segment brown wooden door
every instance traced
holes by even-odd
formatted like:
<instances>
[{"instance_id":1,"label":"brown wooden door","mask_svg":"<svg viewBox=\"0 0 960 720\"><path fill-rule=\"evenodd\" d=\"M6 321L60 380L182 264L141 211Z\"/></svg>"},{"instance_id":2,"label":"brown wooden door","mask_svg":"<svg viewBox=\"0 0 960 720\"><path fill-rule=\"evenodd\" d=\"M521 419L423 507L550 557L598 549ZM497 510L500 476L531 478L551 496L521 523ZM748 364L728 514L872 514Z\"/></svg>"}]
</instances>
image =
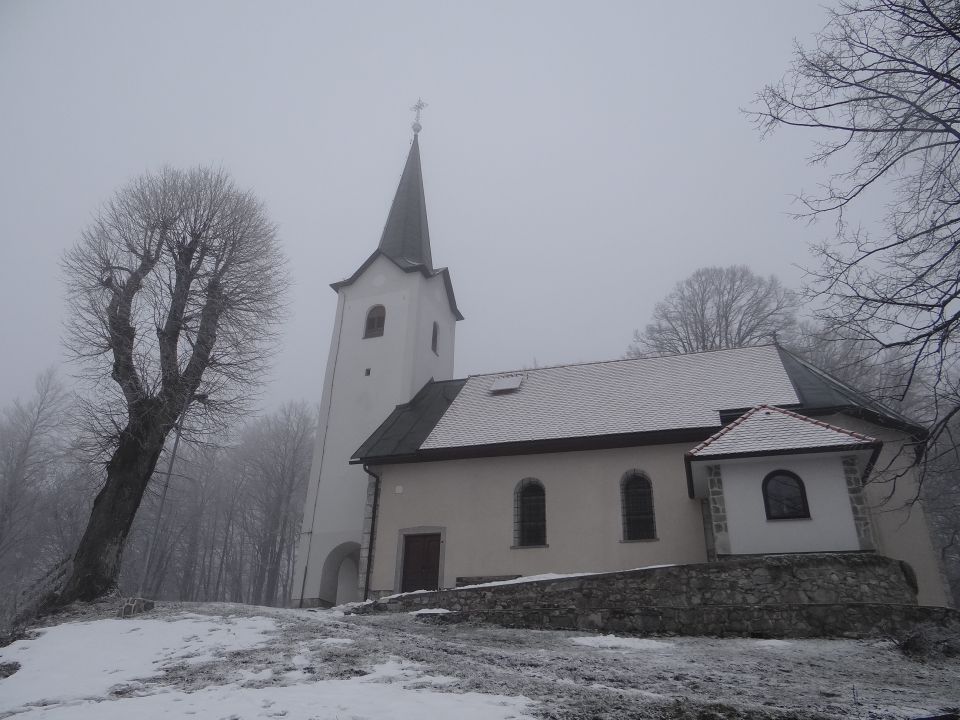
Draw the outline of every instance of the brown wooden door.
<instances>
[{"instance_id":1,"label":"brown wooden door","mask_svg":"<svg viewBox=\"0 0 960 720\"><path fill-rule=\"evenodd\" d=\"M416 590L437 590L439 585L440 534L416 534L404 536L404 548L401 592L408 592Z\"/></svg>"}]
</instances>

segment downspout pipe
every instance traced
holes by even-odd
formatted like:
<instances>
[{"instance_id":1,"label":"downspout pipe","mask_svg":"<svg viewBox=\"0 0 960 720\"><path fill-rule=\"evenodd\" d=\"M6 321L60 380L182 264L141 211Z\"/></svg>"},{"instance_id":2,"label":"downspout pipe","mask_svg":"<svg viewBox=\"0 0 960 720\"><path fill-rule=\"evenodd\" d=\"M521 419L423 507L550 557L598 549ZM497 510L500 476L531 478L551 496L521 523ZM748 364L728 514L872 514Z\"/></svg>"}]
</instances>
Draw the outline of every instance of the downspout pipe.
<instances>
[{"instance_id":1,"label":"downspout pipe","mask_svg":"<svg viewBox=\"0 0 960 720\"><path fill-rule=\"evenodd\" d=\"M363 464L363 469L368 475L374 479L374 493L371 517L370 533L367 552L364 586L364 592L363 601L369 600L370 583L372 570L373 553L375 542L381 482L381 476L373 471L367 464Z\"/></svg>"}]
</instances>

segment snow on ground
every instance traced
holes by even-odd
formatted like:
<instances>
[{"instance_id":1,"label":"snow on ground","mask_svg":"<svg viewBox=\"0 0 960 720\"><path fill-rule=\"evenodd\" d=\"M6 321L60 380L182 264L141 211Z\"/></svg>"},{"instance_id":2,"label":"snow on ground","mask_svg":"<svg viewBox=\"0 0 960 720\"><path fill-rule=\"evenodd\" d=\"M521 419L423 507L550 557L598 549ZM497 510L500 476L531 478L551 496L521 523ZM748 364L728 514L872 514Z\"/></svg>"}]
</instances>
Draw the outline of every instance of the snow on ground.
<instances>
[{"instance_id":1,"label":"snow on ground","mask_svg":"<svg viewBox=\"0 0 960 720\"><path fill-rule=\"evenodd\" d=\"M538 718L587 719L741 717L759 720L802 720L829 717L868 719L921 717L960 705L960 663L953 659L919 663L905 659L892 644L878 641L645 638L441 623L436 614L347 616L338 611L281 610L222 604L209 605L160 603L154 612L129 620L96 619L116 607L91 606L66 615L75 621L39 629L26 638L0 650L0 663L19 663L21 668L0 682L0 717L21 720L118 720L181 717L307 720L382 718L526 719Z\"/></svg>"},{"instance_id":2,"label":"snow on ground","mask_svg":"<svg viewBox=\"0 0 960 720\"><path fill-rule=\"evenodd\" d=\"M0 662L18 662L21 668L0 684L0 711L41 702L64 702L105 695L115 686L155 675L163 665L179 661L196 664L210 661L217 655L258 645L266 639L265 633L275 629L275 621L267 618L213 618L192 614L183 614L176 623L139 616L131 620L111 619L59 625L40 631L36 638L18 641L0 650Z\"/></svg>"},{"instance_id":3,"label":"snow on ground","mask_svg":"<svg viewBox=\"0 0 960 720\"><path fill-rule=\"evenodd\" d=\"M651 650L669 648L672 644L646 638L620 637L612 635L600 635L596 636L576 637L570 638L571 642L578 645L603 649L622 650Z\"/></svg>"}]
</instances>

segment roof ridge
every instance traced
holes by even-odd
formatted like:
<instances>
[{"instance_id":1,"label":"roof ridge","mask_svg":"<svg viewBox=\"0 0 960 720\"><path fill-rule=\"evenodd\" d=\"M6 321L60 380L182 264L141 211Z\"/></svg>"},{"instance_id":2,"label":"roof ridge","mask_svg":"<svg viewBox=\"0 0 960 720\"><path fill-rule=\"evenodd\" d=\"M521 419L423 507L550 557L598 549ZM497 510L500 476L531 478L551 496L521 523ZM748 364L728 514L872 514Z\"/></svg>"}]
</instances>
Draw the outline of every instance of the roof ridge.
<instances>
[{"instance_id":1,"label":"roof ridge","mask_svg":"<svg viewBox=\"0 0 960 720\"><path fill-rule=\"evenodd\" d=\"M797 413L788 409L775 406L766 406L761 406L795 418L816 426L835 431L844 434L849 435L857 439L875 443L876 439L858 432L828 423L824 421L820 420Z\"/></svg>"},{"instance_id":2,"label":"roof ridge","mask_svg":"<svg viewBox=\"0 0 960 720\"><path fill-rule=\"evenodd\" d=\"M692 449L689 454L694 455L712 445L759 412L766 410L778 413L818 427L833 431L867 443L876 443L877 439L857 432L815 419L775 405L761 404L752 408Z\"/></svg>"},{"instance_id":3,"label":"roof ridge","mask_svg":"<svg viewBox=\"0 0 960 720\"><path fill-rule=\"evenodd\" d=\"M533 372L541 370L547 370L570 367L580 367L590 365L599 365L632 362L641 362L702 355L713 353L739 352L777 346L773 342L760 345L754 345L737 348L727 348L686 353L679 353L646 357L638 357L618 358L606 360L595 360L553 364L532 368L520 368L468 374L467 378L481 377L497 375L513 374L523 372Z\"/></svg>"},{"instance_id":4,"label":"roof ridge","mask_svg":"<svg viewBox=\"0 0 960 720\"><path fill-rule=\"evenodd\" d=\"M741 424L749 417L764 408L771 407L765 404L761 404L752 408L736 419L723 427L718 431L689 451L691 454L696 453L705 448L722 437Z\"/></svg>"},{"instance_id":5,"label":"roof ridge","mask_svg":"<svg viewBox=\"0 0 960 720\"><path fill-rule=\"evenodd\" d=\"M832 383L851 395L856 400L863 404L871 406L891 415L897 416L902 421L913 424L915 421L897 409L890 407L853 386L815 365L803 357L782 346L777 345L778 351L786 354L812 372Z\"/></svg>"}]
</instances>

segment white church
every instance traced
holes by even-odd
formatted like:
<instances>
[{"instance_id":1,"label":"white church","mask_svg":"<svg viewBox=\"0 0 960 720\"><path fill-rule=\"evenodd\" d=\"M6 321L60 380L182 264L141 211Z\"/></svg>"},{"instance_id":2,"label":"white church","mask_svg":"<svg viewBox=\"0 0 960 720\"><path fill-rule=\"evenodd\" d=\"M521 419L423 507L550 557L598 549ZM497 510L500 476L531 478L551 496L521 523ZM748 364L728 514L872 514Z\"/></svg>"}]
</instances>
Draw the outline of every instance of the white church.
<instances>
[{"instance_id":1,"label":"white church","mask_svg":"<svg viewBox=\"0 0 960 720\"><path fill-rule=\"evenodd\" d=\"M448 269L433 266L420 162L419 123L414 124L414 138L378 247L351 276L332 285L339 299L322 393L319 428L296 558L292 606L307 607L542 573L605 572L661 564L705 563L740 555L816 552L875 552L907 562L916 574L920 604L946 605L945 587L922 508L904 504L916 494L914 447L923 429L775 345L664 357L566 365L453 379L455 330L461 316Z\"/></svg>"}]
</instances>

